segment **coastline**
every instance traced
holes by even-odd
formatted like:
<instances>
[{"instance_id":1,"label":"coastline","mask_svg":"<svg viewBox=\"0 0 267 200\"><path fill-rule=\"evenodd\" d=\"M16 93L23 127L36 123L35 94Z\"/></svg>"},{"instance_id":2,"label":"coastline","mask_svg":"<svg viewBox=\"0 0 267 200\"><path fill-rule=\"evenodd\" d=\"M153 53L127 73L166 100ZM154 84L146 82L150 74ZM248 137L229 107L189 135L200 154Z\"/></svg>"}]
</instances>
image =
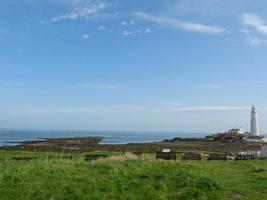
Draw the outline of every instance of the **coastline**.
<instances>
[{"instance_id":1,"label":"coastline","mask_svg":"<svg viewBox=\"0 0 267 200\"><path fill-rule=\"evenodd\" d=\"M11 146L19 142L28 141L39 141L43 139L50 138L55 138L90 137L104 137L100 144L116 144L139 143L146 143L159 142L165 139L171 139L175 137L190 137L188 138L194 137L199 138L204 137L208 134L204 132L156 132L150 131L152 132L144 131L104 131L96 130L98 131L90 130L47 130L43 129L37 130L32 130L20 129L16 130L10 129L0 129L0 146Z\"/></svg>"},{"instance_id":2,"label":"coastline","mask_svg":"<svg viewBox=\"0 0 267 200\"><path fill-rule=\"evenodd\" d=\"M62 151L79 152L102 151L118 151L122 152L143 153L147 153L160 151L165 148L169 148L176 152L196 151L206 153L211 152L226 153L230 155L240 151L244 151L248 150L252 151L256 151L260 150L260 144L258 143L246 141L217 141L211 140L204 138L181 138L167 139L159 142L143 143L114 144L100 144L104 137L73 137L71 138L43 138L43 140L35 141L28 141L20 142L13 146L4 146L0 147L0 150L16 150L39 151L54 151L58 152Z\"/></svg>"}]
</instances>

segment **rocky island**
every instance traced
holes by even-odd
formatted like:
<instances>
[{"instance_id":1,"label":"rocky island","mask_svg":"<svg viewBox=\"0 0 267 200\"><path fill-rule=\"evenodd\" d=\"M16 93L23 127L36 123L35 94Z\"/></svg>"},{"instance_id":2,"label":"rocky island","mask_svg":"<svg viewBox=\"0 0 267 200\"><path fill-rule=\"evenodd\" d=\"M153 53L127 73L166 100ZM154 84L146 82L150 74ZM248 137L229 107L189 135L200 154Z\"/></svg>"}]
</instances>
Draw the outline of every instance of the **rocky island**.
<instances>
[{"instance_id":1,"label":"rocky island","mask_svg":"<svg viewBox=\"0 0 267 200\"><path fill-rule=\"evenodd\" d=\"M260 150L261 146L259 143L252 142L248 142L236 137L232 137L232 139L220 139L207 137L205 138L176 138L169 140L164 140L160 142L146 143L113 144L100 144L103 138L99 137L79 137L77 138L54 138L44 139L40 141L28 141L19 143L18 145L12 146L1 147L1 149L16 150L43 151L72 151L79 152L102 151L116 151L137 153L141 153L156 152L161 150L165 148L169 148L176 152L195 151L206 153L209 152L218 152L230 154L233 154L240 151L256 151Z\"/></svg>"}]
</instances>

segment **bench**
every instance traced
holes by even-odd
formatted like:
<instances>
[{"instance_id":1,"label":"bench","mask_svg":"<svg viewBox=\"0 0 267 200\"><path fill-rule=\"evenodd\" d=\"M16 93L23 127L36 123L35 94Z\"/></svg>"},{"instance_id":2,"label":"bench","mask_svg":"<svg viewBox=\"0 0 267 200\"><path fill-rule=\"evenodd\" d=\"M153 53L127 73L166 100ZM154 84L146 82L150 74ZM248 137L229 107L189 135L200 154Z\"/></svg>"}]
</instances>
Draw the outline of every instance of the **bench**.
<instances>
[{"instance_id":1,"label":"bench","mask_svg":"<svg viewBox=\"0 0 267 200\"><path fill-rule=\"evenodd\" d=\"M59 159L70 160L74 158L71 156L50 156L47 158L52 159Z\"/></svg>"},{"instance_id":2,"label":"bench","mask_svg":"<svg viewBox=\"0 0 267 200\"><path fill-rule=\"evenodd\" d=\"M85 161L90 161L102 159L107 158L107 155L103 154L101 155L85 155Z\"/></svg>"},{"instance_id":3,"label":"bench","mask_svg":"<svg viewBox=\"0 0 267 200\"><path fill-rule=\"evenodd\" d=\"M182 160L201 160L201 154L197 153L186 153L182 156Z\"/></svg>"},{"instance_id":4,"label":"bench","mask_svg":"<svg viewBox=\"0 0 267 200\"><path fill-rule=\"evenodd\" d=\"M176 153L174 152L157 152L156 157L156 159L173 160L176 160Z\"/></svg>"},{"instance_id":5,"label":"bench","mask_svg":"<svg viewBox=\"0 0 267 200\"><path fill-rule=\"evenodd\" d=\"M221 160L225 160L223 161L227 160L227 155L225 154L212 153L211 155L210 153L207 160L209 161L214 160L212 161Z\"/></svg>"},{"instance_id":6,"label":"bench","mask_svg":"<svg viewBox=\"0 0 267 200\"><path fill-rule=\"evenodd\" d=\"M255 155L236 155L235 160L254 160L255 159Z\"/></svg>"},{"instance_id":7,"label":"bench","mask_svg":"<svg viewBox=\"0 0 267 200\"><path fill-rule=\"evenodd\" d=\"M38 158L36 157L13 157L10 159L18 161L26 161L35 160Z\"/></svg>"}]
</instances>

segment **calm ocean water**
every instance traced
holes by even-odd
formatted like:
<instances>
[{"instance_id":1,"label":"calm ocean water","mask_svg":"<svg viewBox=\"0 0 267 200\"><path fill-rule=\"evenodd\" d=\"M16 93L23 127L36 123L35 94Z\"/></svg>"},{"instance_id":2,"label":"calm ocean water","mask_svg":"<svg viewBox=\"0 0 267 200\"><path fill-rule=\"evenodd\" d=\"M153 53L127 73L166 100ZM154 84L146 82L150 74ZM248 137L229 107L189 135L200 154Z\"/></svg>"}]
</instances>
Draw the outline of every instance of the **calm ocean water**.
<instances>
[{"instance_id":1,"label":"calm ocean water","mask_svg":"<svg viewBox=\"0 0 267 200\"><path fill-rule=\"evenodd\" d=\"M102 144L118 144L135 143L154 142L161 141L165 139L171 139L175 137L202 137L207 135L207 133L185 133L163 132L141 132L119 131L69 131L47 130L16 130L6 129L4 130L0 130L0 146L9 146L14 144L9 142L17 142L26 141L39 140L43 138L53 138L74 137L78 137L97 136L104 137Z\"/></svg>"}]
</instances>

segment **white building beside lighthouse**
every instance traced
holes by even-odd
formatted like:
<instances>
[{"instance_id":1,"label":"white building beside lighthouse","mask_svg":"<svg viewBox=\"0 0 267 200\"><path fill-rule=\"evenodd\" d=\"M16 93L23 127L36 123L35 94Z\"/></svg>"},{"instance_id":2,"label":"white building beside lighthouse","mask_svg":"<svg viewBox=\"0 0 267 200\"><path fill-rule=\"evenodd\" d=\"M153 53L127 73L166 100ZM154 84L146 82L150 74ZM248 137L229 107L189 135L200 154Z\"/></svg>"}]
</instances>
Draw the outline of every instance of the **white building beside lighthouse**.
<instances>
[{"instance_id":1,"label":"white building beside lighthouse","mask_svg":"<svg viewBox=\"0 0 267 200\"><path fill-rule=\"evenodd\" d=\"M251 111L251 127L250 136L260 136L259 126L257 112L256 113L256 108L253 104Z\"/></svg>"}]
</instances>

